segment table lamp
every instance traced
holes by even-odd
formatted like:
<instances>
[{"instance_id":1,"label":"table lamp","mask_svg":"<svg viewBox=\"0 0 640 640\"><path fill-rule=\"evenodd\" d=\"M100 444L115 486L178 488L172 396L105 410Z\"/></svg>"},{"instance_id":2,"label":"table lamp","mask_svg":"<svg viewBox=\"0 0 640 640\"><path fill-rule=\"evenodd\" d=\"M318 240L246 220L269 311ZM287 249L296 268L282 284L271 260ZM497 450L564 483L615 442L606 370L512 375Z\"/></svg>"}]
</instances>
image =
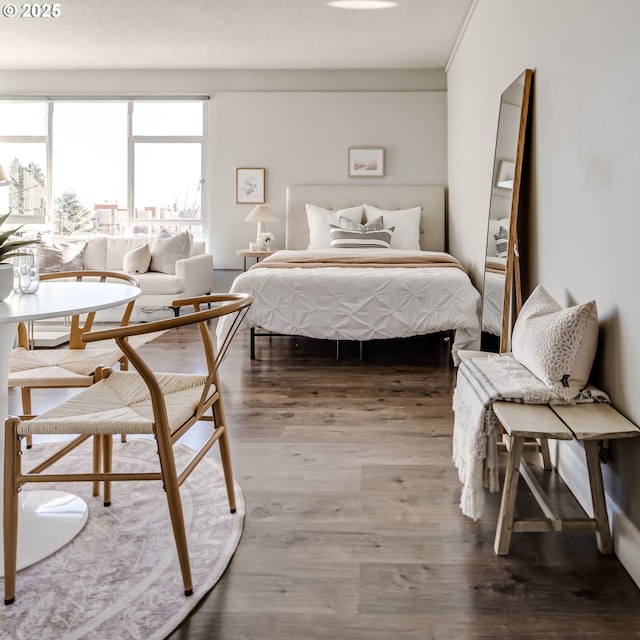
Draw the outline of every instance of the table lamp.
<instances>
[{"instance_id":1,"label":"table lamp","mask_svg":"<svg viewBox=\"0 0 640 640\"><path fill-rule=\"evenodd\" d=\"M265 233L265 222L273 222L278 220L278 219L269 206L265 204L259 204L252 209L245 219L248 222L257 222L258 224L256 239L256 242L259 243L261 234Z\"/></svg>"}]
</instances>

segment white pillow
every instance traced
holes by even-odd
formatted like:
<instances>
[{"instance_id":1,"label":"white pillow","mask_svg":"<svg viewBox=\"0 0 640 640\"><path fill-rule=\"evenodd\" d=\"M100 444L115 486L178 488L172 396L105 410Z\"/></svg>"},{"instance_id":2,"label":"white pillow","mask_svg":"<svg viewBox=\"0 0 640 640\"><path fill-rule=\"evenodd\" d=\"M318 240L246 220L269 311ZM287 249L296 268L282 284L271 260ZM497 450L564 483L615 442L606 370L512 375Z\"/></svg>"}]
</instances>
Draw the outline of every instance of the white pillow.
<instances>
[{"instance_id":1,"label":"white pillow","mask_svg":"<svg viewBox=\"0 0 640 640\"><path fill-rule=\"evenodd\" d=\"M384 228L395 227L391 242L391 248L396 249L405 249L417 251L421 251L420 242L420 228L421 206L403 210L396 210L392 211L382 210L370 205L365 204L364 207L367 220L371 220L379 216L383 217Z\"/></svg>"},{"instance_id":2,"label":"white pillow","mask_svg":"<svg viewBox=\"0 0 640 640\"><path fill-rule=\"evenodd\" d=\"M309 232L309 240L308 249L328 248L331 244L330 225L340 226L340 217L344 217L356 224L360 224L362 219L363 205L334 211L325 209L315 205L307 204L306 209Z\"/></svg>"},{"instance_id":3,"label":"white pillow","mask_svg":"<svg viewBox=\"0 0 640 640\"><path fill-rule=\"evenodd\" d=\"M563 309L542 286L538 286L524 304L514 326L512 337L512 346L513 356L546 384L557 394L566 401L571 401L587 384L593 363L597 346L599 328L596 303L593 301Z\"/></svg>"},{"instance_id":4,"label":"white pillow","mask_svg":"<svg viewBox=\"0 0 640 640\"><path fill-rule=\"evenodd\" d=\"M81 241L77 242L73 241L67 242L55 240L49 237L43 236L35 247L35 251L37 256L39 269L40 273L67 271L83 270L83 253L86 245L86 241Z\"/></svg>"},{"instance_id":5,"label":"white pillow","mask_svg":"<svg viewBox=\"0 0 640 640\"><path fill-rule=\"evenodd\" d=\"M124 256L123 261L123 269L126 273L133 274L139 273L138 274L147 272L149 268L151 260L151 252L148 243L128 251Z\"/></svg>"},{"instance_id":6,"label":"white pillow","mask_svg":"<svg viewBox=\"0 0 640 640\"><path fill-rule=\"evenodd\" d=\"M151 258L149 270L168 274L175 275L175 264L178 259L183 259L189 257L191 246L191 237L189 233L185 232L172 236L166 237L158 236L155 240L151 248Z\"/></svg>"}]
</instances>

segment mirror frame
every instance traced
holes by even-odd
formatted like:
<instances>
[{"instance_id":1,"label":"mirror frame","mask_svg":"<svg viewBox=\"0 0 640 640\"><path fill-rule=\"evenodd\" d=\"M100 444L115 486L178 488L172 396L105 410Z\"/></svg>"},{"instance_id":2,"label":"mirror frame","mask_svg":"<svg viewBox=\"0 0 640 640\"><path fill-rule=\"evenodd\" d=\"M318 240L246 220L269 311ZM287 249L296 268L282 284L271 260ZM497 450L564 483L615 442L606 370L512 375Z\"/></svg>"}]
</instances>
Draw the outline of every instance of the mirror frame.
<instances>
[{"instance_id":1,"label":"mirror frame","mask_svg":"<svg viewBox=\"0 0 640 640\"><path fill-rule=\"evenodd\" d=\"M523 166L529 118L533 71L527 68L523 75L523 92L516 152L510 218L510 224L506 260L501 333L500 338L500 354L508 351L510 347L510 337L509 328L512 321L519 313L522 307L522 293L519 246L518 241L518 224ZM512 294L515 299L515 314L512 305Z\"/></svg>"},{"instance_id":2,"label":"mirror frame","mask_svg":"<svg viewBox=\"0 0 640 640\"><path fill-rule=\"evenodd\" d=\"M526 68L501 94L499 103L491 189L488 212L488 226L485 243L484 279L482 293L481 325L483 333L483 349L504 353L510 349L510 332L522 305L522 293L519 254L518 231L523 215L520 205L522 178L529 124L529 116L533 71ZM500 219L500 229L507 228L508 238L501 270L502 282L495 279L492 272L499 273L499 265L489 264L490 256L495 256L495 244L497 229L491 222ZM504 176L511 179L511 185L500 183L506 164L512 165ZM488 334L486 343L484 337L485 321Z\"/></svg>"}]
</instances>

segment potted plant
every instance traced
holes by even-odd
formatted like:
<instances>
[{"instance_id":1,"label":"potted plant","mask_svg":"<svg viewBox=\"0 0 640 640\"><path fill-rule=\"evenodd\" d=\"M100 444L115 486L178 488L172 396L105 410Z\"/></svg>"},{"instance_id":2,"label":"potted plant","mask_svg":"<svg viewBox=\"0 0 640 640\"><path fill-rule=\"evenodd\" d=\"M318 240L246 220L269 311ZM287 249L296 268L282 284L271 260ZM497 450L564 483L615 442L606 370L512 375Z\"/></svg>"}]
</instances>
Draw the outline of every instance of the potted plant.
<instances>
[{"instance_id":1,"label":"potted plant","mask_svg":"<svg viewBox=\"0 0 640 640\"><path fill-rule=\"evenodd\" d=\"M14 274L14 266L10 259L18 256L25 255L21 250L25 247L34 245L39 243L38 239L20 240L13 239L16 233L22 226L4 231L1 229L11 212L0 216L0 300L4 300L11 292L13 288Z\"/></svg>"}]
</instances>

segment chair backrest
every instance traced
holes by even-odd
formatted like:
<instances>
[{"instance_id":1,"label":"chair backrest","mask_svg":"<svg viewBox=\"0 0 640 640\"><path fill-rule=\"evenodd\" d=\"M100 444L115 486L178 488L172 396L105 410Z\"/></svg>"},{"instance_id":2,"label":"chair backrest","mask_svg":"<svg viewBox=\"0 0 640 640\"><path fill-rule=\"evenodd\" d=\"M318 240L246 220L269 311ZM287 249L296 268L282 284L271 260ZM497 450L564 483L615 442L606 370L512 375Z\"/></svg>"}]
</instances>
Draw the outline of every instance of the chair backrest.
<instances>
[{"instance_id":1,"label":"chair backrest","mask_svg":"<svg viewBox=\"0 0 640 640\"><path fill-rule=\"evenodd\" d=\"M118 280L134 286L139 286L138 280L133 276L125 273L99 270L79 270L75 271L68 271L44 273L40 275L40 280L45 281L56 280L70 280L81 281L85 280L103 282ZM82 335L91 330L96 312L94 311L83 315L83 323L80 315L72 315L71 320L69 343L69 349L86 349L86 344L82 339ZM18 346L29 349L29 340L25 323L20 323L18 327ZM135 304L135 299L126 304L120 324L124 326L128 324Z\"/></svg>"},{"instance_id":2,"label":"chair backrest","mask_svg":"<svg viewBox=\"0 0 640 640\"><path fill-rule=\"evenodd\" d=\"M209 396L212 387L219 388L218 369L227 352L233 338L253 301L252 295L241 293L227 293L206 295L192 298L173 300L172 307L193 306L195 312L168 319L110 329L91 332L83 334L82 339L86 342L91 342L114 339L123 353L139 374L149 389L155 417L167 415L162 392L155 374L137 350L128 341L129 337L158 332L185 326L197 324L199 331L207 366L207 375L198 406L194 410L191 422L199 419L206 412L205 402ZM231 314L236 314L231 325L218 350L216 350L208 324L210 320ZM218 305L203 310L204 306Z\"/></svg>"}]
</instances>

